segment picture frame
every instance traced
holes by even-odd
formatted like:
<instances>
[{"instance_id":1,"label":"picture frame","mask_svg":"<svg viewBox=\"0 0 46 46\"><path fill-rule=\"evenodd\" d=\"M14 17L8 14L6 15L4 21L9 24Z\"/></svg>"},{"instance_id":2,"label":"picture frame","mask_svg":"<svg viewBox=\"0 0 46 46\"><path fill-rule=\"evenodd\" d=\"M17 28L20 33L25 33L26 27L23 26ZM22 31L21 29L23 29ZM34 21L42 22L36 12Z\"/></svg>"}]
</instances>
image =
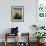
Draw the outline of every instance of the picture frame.
<instances>
[{"instance_id":1,"label":"picture frame","mask_svg":"<svg viewBox=\"0 0 46 46\"><path fill-rule=\"evenodd\" d=\"M14 22L24 22L24 6L11 6L11 21Z\"/></svg>"},{"instance_id":2,"label":"picture frame","mask_svg":"<svg viewBox=\"0 0 46 46\"><path fill-rule=\"evenodd\" d=\"M36 24L39 25L44 25L42 26L46 25L45 22L46 24L46 3L45 5L46 1L46 0L37 0L36 3Z\"/></svg>"},{"instance_id":3,"label":"picture frame","mask_svg":"<svg viewBox=\"0 0 46 46\"><path fill-rule=\"evenodd\" d=\"M46 18L46 3L45 5L46 1L42 0L37 0L36 3L37 3L36 6L37 11L37 15L39 19Z\"/></svg>"}]
</instances>

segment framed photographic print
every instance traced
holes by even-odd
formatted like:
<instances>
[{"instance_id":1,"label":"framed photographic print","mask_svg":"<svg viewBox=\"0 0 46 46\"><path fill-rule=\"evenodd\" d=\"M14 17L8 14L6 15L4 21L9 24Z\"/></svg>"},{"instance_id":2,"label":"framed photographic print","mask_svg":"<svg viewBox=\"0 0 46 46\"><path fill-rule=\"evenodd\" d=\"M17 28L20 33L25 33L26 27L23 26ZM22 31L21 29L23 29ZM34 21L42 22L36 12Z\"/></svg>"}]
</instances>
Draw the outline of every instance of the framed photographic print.
<instances>
[{"instance_id":1,"label":"framed photographic print","mask_svg":"<svg viewBox=\"0 0 46 46\"><path fill-rule=\"evenodd\" d=\"M46 0L37 0L36 3L37 3L36 6L36 11L37 9L36 16L36 24L39 25L46 25Z\"/></svg>"},{"instance_id":2,"label":"framed photographic print","mask_svg":"<svg viewBox=\"0 0 46 46\"><path fill-rule=\"evenodd\" d=\"M14 22L24 22L24 6L11 6L11 21Z\"/></svg>"},{"instance_id":3,"label":"framed photographic print","mask_svg":"<svg viewBox=\"0 0 46 46\"><path fill-rule=\"evenodd\" d=\"M46 16L46 1L44 0L38 0L37 3L37 13L40 19L41 18L45 18Z\"/></svg>"}]
</instances>

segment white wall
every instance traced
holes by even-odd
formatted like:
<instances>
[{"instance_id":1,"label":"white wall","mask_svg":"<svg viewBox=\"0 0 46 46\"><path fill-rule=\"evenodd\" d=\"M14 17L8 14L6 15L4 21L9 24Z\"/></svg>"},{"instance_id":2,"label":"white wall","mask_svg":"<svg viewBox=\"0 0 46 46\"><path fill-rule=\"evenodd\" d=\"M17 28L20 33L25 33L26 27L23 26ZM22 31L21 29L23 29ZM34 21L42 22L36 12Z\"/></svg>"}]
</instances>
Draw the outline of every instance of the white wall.
<instances>
[{"instance_id":1,"label":"white wall","mask_svg":"<svg viewBox=\"0 0 46 46\"><path fill-rule=\"evenodd\" d=\"M12 27L17 27L15 26L19 27L19 32L29 32L30 34L31 35L32 35L32 31L30 26L33 24L36 24L36 0L0 0L0 34L1 34L7 30L8 29ZM11 6L24 6L24 22L11 22Z\"/></svg>"}]
</instances>

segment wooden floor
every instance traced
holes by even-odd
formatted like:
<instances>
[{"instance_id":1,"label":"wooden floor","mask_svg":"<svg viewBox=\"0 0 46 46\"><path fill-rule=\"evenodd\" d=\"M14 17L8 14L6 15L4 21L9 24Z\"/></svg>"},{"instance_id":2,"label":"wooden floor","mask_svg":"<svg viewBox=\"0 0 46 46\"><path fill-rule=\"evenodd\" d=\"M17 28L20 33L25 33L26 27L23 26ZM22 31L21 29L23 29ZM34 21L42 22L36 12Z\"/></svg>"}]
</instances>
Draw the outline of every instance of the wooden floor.
<instances>
[{"instance_id":1,"label":"wooden floor","mask_svg":"<svg viewBox=\"0 0 46 46\"><path fill-rule=\"evenodd\" d=\"M10 42L10 44L9 42L7 46L15 46L15 41L14 43ZM34 42L30 43L30 46L37 46L37 43L32 43ZM3 41L2 44L0 41L0 46L4 46L4 45ZM41 46L46 46L46 44L45 42L44 45ZM21 44L21 46L22 46L22 45ZM25 46L25 45L24 44L24 46Z\"/></svg>"}]
</instances>

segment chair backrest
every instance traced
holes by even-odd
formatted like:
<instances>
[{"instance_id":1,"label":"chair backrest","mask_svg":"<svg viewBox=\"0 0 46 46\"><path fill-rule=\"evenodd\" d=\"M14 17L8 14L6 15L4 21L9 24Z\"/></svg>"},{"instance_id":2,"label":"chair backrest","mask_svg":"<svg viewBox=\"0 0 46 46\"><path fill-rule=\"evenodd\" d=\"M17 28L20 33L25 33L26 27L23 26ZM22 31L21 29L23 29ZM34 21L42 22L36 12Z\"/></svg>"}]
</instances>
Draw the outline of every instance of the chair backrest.
<instances>
[{"instance_id":1,"label":"chair backrest","mask_svg":"<svg viewBox=\"0 0 46 46\"><path fill-rule=\"evenodd\" d=\"M18 33L18 27L14 28L11 28L11 33L13 34Z\"/></svg>"}]
</instances>

